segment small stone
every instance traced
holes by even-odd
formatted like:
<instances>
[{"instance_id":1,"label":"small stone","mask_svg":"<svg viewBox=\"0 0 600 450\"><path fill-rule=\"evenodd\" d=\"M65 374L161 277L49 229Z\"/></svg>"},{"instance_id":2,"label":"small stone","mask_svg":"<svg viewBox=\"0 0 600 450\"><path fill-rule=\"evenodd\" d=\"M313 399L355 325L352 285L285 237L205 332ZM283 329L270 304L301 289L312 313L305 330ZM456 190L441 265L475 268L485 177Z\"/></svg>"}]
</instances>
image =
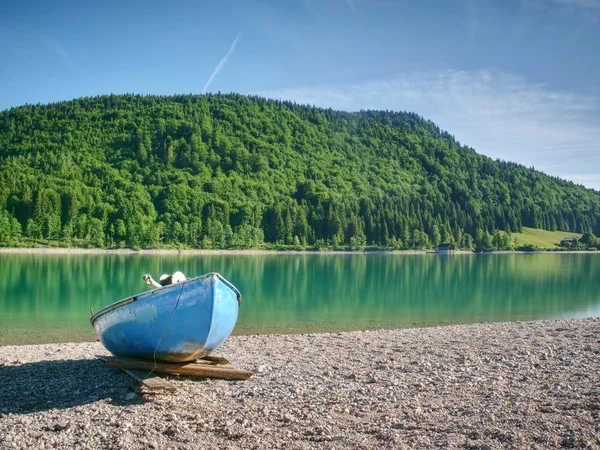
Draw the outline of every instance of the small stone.
<instances>
[{"instance_id":1,"label":"small stone","mask_svg":"<svg viewBox=\"0 0 600 450\"><path fill-rule=\"evenodd\" d=\"M176 435L177 433L177 428L173 426L168 426L166 430L162 433L165 435L169 437L172 437Z\"/></svg>"},{"instance_id":2,"label":"small stone","mask_svg":"<svg viewBox=\"0 0 600 450\"><path fill-rule=\"evenodd\" d=\"M130 392L125 395L125 400L129 401L135 398L136 396L137 395L133 392Z\"/></svg>"},{"instance_id":3,"label":"small stone","mask_svg":"<svg viewBox=\"0 0 600 450\"><path fill-rule=\"evenodd\" d=\"M68 428L69 424L66 421L62 420L60 421L54 422L50 424L47 428L51 431L62 431Z\"/></svg>"},{"instance_id":4,"label":"small stone","mask_svg":"<svg viewBox=\"0 0 600 450\"><path fill-rule=\"evenodd\" d=\"M266 371L267 367L266 365L261 365L254 369L255 374L256 373L264 373Z\"/></svg>"}]
</instances>

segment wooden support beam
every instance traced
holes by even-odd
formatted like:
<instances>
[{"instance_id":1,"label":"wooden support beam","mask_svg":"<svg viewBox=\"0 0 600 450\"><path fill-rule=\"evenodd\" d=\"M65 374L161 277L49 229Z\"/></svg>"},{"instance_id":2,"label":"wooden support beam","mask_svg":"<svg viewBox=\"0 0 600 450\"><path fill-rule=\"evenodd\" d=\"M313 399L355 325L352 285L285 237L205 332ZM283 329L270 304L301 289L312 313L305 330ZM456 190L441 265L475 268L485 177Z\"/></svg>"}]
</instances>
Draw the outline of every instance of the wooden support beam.
<instances>
[{"instance_id":1,"label":"wooden support beam","mask_svg":"<svg viewBox=\"0 0 600 450\"><path fill-rule=\"evenodd\" d=\"M134 379L139 382L141 386L153 392L160 391L173 392L177 391L176 390L175 386L170 383L166 380L154 374L149 374L145 371L134 370L128 369L120 369L122 370Z\"/></svg>"},{"instance_id":2,"label":"wooden support beam","mask_svg":"<svg viewBox=\"0 0 600 450\"><path fill-rule=\"evenodd\" d=\"M144 388L153 393L160 391L175 392L176 388L166 380L148 371L143 371L121 368L121 370L138 382ZM97 358L106 362L109 357L97 354Z\"/></svg>"},{"instance_id":3,"label":"wooden support beam","mask_svg":"<svg viewBox=\"0 0 600 450\"><path fill-rule=\"evenodd\" d=\"M217 365L225 365L229 364L229 362L226 358L218 356L208 355L201 358L199 359L202 360L207 361Z\"/></svg>"},{"instance_id":4,"label":"wooden support beam","mask_svg":"<svg viewBox=\"0 0 600 450\"><path fill-rule=\"evenodd\" d=\"M115 357L110 356L106 358L107 366L116 368L137 370L149 372L166 373L190 376L194 376L238 380L245 380L250 378L253 374L253 372L232 368L219 367L207 364L197 363L169 363L155 362L131 358Z\"/></svg>"}]
</instances>

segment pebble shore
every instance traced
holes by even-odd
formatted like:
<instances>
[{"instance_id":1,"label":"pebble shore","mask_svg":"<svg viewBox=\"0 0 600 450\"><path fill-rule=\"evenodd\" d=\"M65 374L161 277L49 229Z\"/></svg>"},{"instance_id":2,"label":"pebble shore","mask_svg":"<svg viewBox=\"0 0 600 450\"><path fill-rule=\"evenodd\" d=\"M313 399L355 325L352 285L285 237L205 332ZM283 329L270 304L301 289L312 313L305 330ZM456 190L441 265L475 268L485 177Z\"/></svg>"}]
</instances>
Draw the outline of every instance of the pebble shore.
<instances>
[{"instance_id":1,"label":"pebble shore","mask_svg":"<svg viewBox=\"0 0 600 450\"><path fill-rule=\"evenodd\" d=\"M56 344L0 347L0 449L52 448L129 449L297 449L456 448L479 449L518 448L600 448L600 319L579 319L320 334L239 336L230 338L216 354L228 358L235 367L255 372L248 381L229 381L165 376L178 390L173 395L151 395L139 393L135 381L117 369L110 369L94 355L108 353L99 343Z\"/></svg>"}]
</instances>

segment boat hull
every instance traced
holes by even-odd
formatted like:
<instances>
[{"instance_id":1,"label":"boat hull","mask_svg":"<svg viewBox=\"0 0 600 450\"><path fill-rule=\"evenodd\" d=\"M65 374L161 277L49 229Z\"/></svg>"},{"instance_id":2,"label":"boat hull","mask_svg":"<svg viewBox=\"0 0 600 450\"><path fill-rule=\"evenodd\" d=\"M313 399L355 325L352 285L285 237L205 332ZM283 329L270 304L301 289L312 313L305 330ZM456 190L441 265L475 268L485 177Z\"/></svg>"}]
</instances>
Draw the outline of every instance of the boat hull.
<instances>
[{"instance_id":1,"label":"boat hull","mask_svg":"<svg viewBox=\"0 0 600 450\"><path fill-rule=\"evenodd\" d=\"M105 307L91 318L91 322L95 329L100 340L109 351L117 356L139 358L169 362L179 362L190 361L206 356L221 345L230 335L237 320L241 296L234 286L217 273L210 273L175 284L145 292Z\"/></svg>"}]
</instances>

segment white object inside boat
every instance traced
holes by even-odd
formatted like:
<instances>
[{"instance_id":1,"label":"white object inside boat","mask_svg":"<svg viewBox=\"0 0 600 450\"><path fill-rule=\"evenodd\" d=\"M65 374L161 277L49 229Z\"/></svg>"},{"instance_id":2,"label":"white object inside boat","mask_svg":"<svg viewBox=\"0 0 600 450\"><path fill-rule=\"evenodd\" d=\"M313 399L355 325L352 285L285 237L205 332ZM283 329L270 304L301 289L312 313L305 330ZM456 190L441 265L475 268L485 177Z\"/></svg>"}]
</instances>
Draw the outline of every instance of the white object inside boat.
<instances>
[{"instance_id":1,"label":"white object inside boat","mask_svg":"<svg viewBox=\"0 0 600 450\"><path fill-rule=\"evenodd\" d=\"M153 288L159 288L167 285L174 284L187 280L185 276L181 271L177 271L170 275L166 274L161 275L158 282L152 278L151 274L146 274L142 277L145 283Z\"/></svg>"}]
</instances>

